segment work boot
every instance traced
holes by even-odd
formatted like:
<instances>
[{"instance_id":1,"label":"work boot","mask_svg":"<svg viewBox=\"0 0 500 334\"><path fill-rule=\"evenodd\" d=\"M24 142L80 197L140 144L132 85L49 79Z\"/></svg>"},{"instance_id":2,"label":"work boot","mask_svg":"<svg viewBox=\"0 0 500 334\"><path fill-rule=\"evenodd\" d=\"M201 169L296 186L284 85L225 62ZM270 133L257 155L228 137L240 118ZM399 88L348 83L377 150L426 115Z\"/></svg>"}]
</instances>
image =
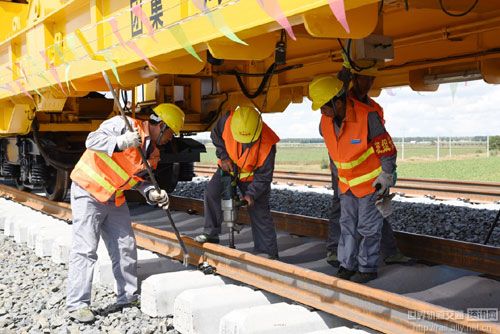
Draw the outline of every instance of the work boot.
<instances>
[{"instance_id":1,"label":"work boot","mask_svg":"<svg viewBox=\"0 0 500 334\"><path fill-rule=\"evenodd\" d=\"M348 280L357 272L346 269L342 266L340 266L336 274L334 275L338 278Z\"/></svg>"},{"instance_id":2,"label":"work boot","mask_svg":"<svg viewBox=\"0 0 500 334\"><path fill-rule=\"evenodd\" d=\"M362 272L358 272L353 276L352 275L351 280L352 282L361 283L366 283L372 280L377 278L378 276L377 272L365 272L367 273Z\"/></svg>"},{"instance_id":3,"label":"work boot","mask_svg":"<svg viewBox=\"0 0 500 334\"><path fill-rule=\"evenodd\" d=\"M412 265L415 263L415 259L405 256L402 252L398 250L395 254L388 256L384 259L385 264L389 265L394 264L408 265Z\"/></svg>"},{"instance_id":4,"label":"work boot","mask_svg":"<svg viewBox=\"0 0 500 334\"><path fill-rule=\"evenodd\" d=\"M220 240L218 236L211 236L208 234L204 233L200 235L199 235L194 238L194 242L195 241L199 243L212 243L219 244L220 242Z\"/></svg>"},{"instance_id":5,"label":"work boot","mask_svg":"<svg viewBox=\"0 0 500 334\"><path fill-rule=\"evenodd\" d=\"M88 306L72 311L69 312L69 318L77 321L80 323L91 323L95 321L95 317L93 313Z\"/></svg>"},{"instance_id":6,"label":"work boot","mask_svg":"<svg viewBox=\"0 0 500 334\"><path fill-rule=\"evenodd\" d=\"M335 251L329 251L328 250L326 259L327 263L335 267L339 267L340 266L340 262L338 261L337 252Z\"/></svg>"}]
</instances>

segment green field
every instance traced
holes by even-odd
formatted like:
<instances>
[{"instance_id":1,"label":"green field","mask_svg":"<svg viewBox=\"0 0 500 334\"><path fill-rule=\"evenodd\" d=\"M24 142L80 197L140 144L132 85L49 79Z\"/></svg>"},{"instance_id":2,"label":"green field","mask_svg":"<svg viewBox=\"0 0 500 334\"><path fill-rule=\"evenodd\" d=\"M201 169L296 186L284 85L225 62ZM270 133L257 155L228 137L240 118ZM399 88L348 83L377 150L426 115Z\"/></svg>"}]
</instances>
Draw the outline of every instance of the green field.
<instances>
[{"instance_id":1,"label":"green field","mask_svg":"<svg viewBox=\"0 0 500 334\"><path fill-rule=\"evenodd\" d=\"M449 150L442 148L440 153L441 159L436 161L436 147L419 147L418 149L410 150L405 148L405 161L398 160L398 177L436 178L460 180L500 182L500 155L493 153L489 158L485 158L485 151L480 152L480 147L465 147L452 150L452 158L448 157ZM287 145L279 146L276 161L276 169L281 170L310 171L328 171L328 155L325 147L317 144ZM207 154L202 154L201 163L206 164L216 164L215 149L207 144Z\"/></svg>"}]
</instances>

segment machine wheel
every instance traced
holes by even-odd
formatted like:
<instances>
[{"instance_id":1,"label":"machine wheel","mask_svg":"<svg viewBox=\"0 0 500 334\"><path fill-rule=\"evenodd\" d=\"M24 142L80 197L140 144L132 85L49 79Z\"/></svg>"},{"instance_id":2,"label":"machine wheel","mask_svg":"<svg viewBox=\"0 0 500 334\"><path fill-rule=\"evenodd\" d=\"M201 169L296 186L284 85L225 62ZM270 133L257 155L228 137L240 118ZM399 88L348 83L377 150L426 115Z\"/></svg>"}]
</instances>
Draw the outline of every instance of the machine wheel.
<instances>
[{"instance_id":1,"label":"machine wheel","mask_svg":"<svg viewBox=\"0 0 500 334\"><path fill-rule=\"evenodd\" d=\"M55 201L61 201L65 199L70 183L69 172L51 167L48 167L48 176L44 185L43 188L46 193L46 197L50 200Z\"/></svg>"},{"instance_id":2,"label":"machine wheel","mask_svg":"<svg viewBox=\"0 0 500 334\"><path fill-rule=\"evenodd\" d=\"M176 186L179 179L180 169L180 163L171 163L167 164L160 164L155 172L155 175L159 184L160 188L164 189L169 193L173 192Z\"/></svg>"},{"instance_id":3,"label":"machine wheel","mask_svg":"<svg viewBox=\"0 0 500 334\"><path fill-rule=\"evenodd\" d=\"M30 188L25 186L24 184L20 179L20 177L16 177L14 180L15 185L18 190L23 191L30 192L31 190Z\"/></svg>"}]
</instances>

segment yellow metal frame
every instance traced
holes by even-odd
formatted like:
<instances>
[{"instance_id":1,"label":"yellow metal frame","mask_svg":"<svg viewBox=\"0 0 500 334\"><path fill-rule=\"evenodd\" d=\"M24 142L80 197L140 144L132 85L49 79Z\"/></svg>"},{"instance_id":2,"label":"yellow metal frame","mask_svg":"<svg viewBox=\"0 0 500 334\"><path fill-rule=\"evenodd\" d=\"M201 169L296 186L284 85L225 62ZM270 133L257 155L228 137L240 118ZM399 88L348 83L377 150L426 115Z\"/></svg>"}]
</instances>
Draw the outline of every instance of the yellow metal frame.
<instances>
[{"instance_id":1,"label":"yellow metal frame","mask_svg":"<svg viewBox=\"0 0 500 334\"><path fill-rule=\"evenodd\" d=\"M350 33L346 32L334 17L326 0L277 0L282 11L292 26L297 40L287 39L287 63L292 69L272 75L265 93L251 100L244 96L234 76L226 74L233 70L255 75L243 77L243 82L249 91L255 91L263 79L255 74L265 72L274 61L275 44L280 40L281 25L254 0L208 1L206 10L202 12L189 0L163 1L97 0L86 1L80 0L34 0L28 5L0 2L0 14L14 22L15 29L0 30L0 113L4 113L0 127L1 134L18 134L28 132L31 119L27 115L35 111L66 113L68 99L93 91L108 90L99 73L103 70L109 71L116 87L130 89L154 81L149 87L151 103L172 99L168 81L183 87L185 100L178 101L189 116L185 131L205 131L209 114L220 107L230 108L240 104L252 104L266 112L281 112L291 103L301 102L307 94L307 84L315 75L337 72L343 63L337 38L363 38L375 32L392 37L395 57L381 68L375 82L374 93L384 87L408 85L417 90L434 91L438 86L424 84L424 77L429 74L444 74L478 69L487 82L500 84L499 61L500 2L480 2L471 13L459 19L446 16L432 0L409 1L410 10L406 11L402 0L385 3L379 16L379 0L348 0L345 4ZM131 12L133 4L140 4L140 11L153 27L154 33L149 30L149 25ZM449 10L460 11L468 6L468 1L458 0L449 5ZM89 128L75 117L73 126L65 127L70 131ZM65 120L58 124L42 126L48 131L61 131ZM212 65L207 58L207 50L213 57L224 60L223 65ZM207 95L203 85L207 78L212 80L214 88ZM229 32L235 33L247 46L227 38ZM152 16L161 13L159 21L151 21ZM31 110L25 114L19 110ZM162 12L156 11L161 4Z\"/></svg>"}]
</instances>

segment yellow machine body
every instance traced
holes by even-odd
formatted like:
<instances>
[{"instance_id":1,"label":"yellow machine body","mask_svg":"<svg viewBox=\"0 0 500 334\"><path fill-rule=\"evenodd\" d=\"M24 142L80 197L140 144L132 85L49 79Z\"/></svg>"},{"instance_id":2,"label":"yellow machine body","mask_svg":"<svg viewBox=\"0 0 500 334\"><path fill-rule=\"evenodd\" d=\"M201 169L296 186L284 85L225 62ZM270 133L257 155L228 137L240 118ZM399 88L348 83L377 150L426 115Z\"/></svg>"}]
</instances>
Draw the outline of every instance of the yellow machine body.
<instances>
[{"instance_id":1,"label":"yellow machine body","mask_svg":"<svg viewBox=\"0 0 500 334\"><path fill-rule=\"evenodd\" d=\"M85 98L90 91L108 91L100 71L107 71L117 89L132 90L131 109L163 102L175 102L186 112L185 132L206 131L220 108L229 108L250 103L264 112L281 112L291 103L300 103L307 94L307 84L317 74L334 74L343 66L338 38L345 44L347 39L361 40L374 35L390 37L390 45L382 43L374 48L392 48L393 57L382 62L373 89L374 93L385 87L409 85L415 90L434 91L440 83L483 78L487 83L500 83L500 1L481 1L466 15L458 17L447 16L436 0L387 0L382 3L376 0L344 0L349 32L338 22L326 0L141 0L33 0L23 4L0 0L0 16L4 22L0 31L0 137L28 134L35 115L41 132L84 132L94 130L101 121L114 114L112 100ZM275 61L275 53L279 41L286 43L286 63L275 68L259 94L252 99L247 96L258 90L266 72ZM457 0L443 2L451 13L464 12L474 1ZM285 16L297 40L284 36L282 25ZM240 73L240 84L235 74ZM242 92L242 83L248 93Z\"/></svg>"}]
</instances>

